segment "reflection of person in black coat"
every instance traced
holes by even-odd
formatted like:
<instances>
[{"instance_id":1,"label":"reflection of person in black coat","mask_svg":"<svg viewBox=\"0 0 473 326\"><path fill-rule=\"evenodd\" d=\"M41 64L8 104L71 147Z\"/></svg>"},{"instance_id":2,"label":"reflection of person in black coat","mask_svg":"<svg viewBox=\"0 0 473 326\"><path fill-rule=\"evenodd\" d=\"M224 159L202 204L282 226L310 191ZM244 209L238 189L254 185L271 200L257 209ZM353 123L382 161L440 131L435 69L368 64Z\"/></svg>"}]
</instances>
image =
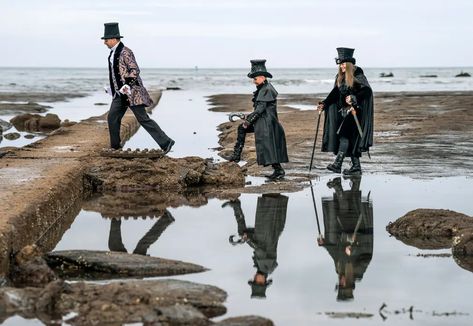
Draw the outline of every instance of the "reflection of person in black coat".
<instances>
[{"instance_id":1,"label":"reflection of person in black coat","mask_svg":"<svg viewBox=\"0 0 473 326\"><path fill-rule=\"evenodd\" d=\"M373 92L361 68L356 66L353 56L354 49L344 48L337 48L338 54L336 62L339 66L339 71L336 78L334 87L326 99L319 103L318 110L325 110L325 117L322 147L322 152L332 152L337 155L334 163L327 166L327 169L340 174L343 161L346 156L351 157L352 164L351 168L343 171L344 175L361 175L361 169L360 158L363 152L369 152L369 148L373 145L373 112L374 108L373 101ZM354 116L356 116L360 124L363 135L361 138Z\"/></svg>"},{"instance_id":2,"label":"reflection of person in black coat","mask_svg":"<svg viewBox=\"0 0 473 326\"><path fill-rule=\"evenodd\" d=\"M322 198L323 217L324 217L325 236L321 243L327 250L333 259L335 264L335 268L339 278L337 287L338 291L337 300L348 300L353 299L353 291L355 287L355 281L361 280L372 258L373 250L373 208L369 196L363 198L359 186L362 178L353 178L351 181L351 189L347 191L343 190L340 177L338 177L326 184L335 191L332 197Z\"/></svg>"},{"instance_id":3,"label":"reflection of person in black coat","mask_svg":"<svg viewBox=\"0 0 473 326\"><path fill-rule=\"evenodd\" d=\"M288 197L280 194L264 194L258 198L254 228L247 228L244 215L241 209L241 204L239 200L231 201L224 203L223 207L229 205L233 208L238 227L239 240L235 240L233 235L230 238L230 243L235 244L247 242L254 250L253 259L256 272L252 280L248 281L252 288L252 298L258 297L261 298L266 298L266 288L273 282L267 278L277 267L277 247L279 238L284 228L285 224L288 200Z\"/></svg>"},{"instance_id":4,"label":"reflection of person in black coat","mask_svg":"<svg viewBox=\"0 0 473 326\"><path fill-rule=\"evenodd\" d=\"M147 255L147 251L152 244L158 240L161 235L166 229L170 224L174 222L174 218L168 210L165 210L165 212L144 236L140 240L137 244L132 254ZM121 220L113 218L111 221L111 224L108 243L110 251L127 252L127 251L122 241L121 232Z\"/></svg>"},{"instance_id":5,"label":"reflection of person in black coat","mask_svg":"<svg viewBox=\"0 0 473 326\"><path fill-rule=\"evenodd\" d=\"M245 142L246 134L254 132L255 136L255 143L257 159L257 164L265 166L272 165L274 173L268 176L269 179L279 179L284 177L285 172L280 163L284 163L288 162L285 134L284 130L278 119L277 110L277 99L278 93L270 82L265 78L272 78L272 76L266 69L265 64L266 60L251 60L252 68L247 77L252 78L257 89L253 94L253 103L254 111L247 116L245 121L238 128L237 140L232 156L227 159L230 161L239 162L241 158L241 154Z\"/></svg>"}]
</instances>

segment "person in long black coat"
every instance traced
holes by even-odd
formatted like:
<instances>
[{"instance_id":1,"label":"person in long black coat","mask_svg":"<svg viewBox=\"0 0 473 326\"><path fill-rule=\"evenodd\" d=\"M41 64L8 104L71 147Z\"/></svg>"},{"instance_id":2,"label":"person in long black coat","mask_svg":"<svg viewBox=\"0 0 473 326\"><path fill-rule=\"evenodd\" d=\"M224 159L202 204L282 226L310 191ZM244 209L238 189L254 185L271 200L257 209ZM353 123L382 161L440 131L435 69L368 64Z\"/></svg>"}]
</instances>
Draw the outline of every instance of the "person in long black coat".
<instances>
[{"instance_id":1,"label":"person in long black coat","mask_svg":"<svg viewBox=\"0 0 473 326\"><path fill-rule=\"evenodd\" d=\"M334 189L334 193L332 197L326 197L322 198L322 202L325 236L319 244L325 247L334 261L336 273L338 274L338 283L336 287L338 291L337 300L342 301L353 299L353 291L355 288L355 282L361 280L371 261L373 254L373 204L368 195L363 197L360 188L361 177L355 176L351 178L351 186L350 190L344 190L342 186L340 176L332 180L326 185Z\"/></svg>"},{"instance_id":2,"label":"person in long black coat","mask_svg":"<svg viewBox=\"0 0 473 326\"><path fill-rule=\"evenodd\" d=\"M265 67L266 60L251 60L252 67L248 77L253 79L257 89L253 94L253 103L254 111L247 116L245 121L238 128L237 141L234 147L233 153L227 160L239 163L247 133L255 132L255 144L258 164L265 166L271 165L275 171L267 178L274 179L284 178L285 172L280 163L288 162L285 134L284 130L278 119L277 110L277 99L278 93L273 86L267 79L272 77Z\"/></svg>"},{"instance_id":3,"label":"person in long black coat","mask_svg":"<svg viewBox=\"0 0 473 326\"><path fill-rule=\"evenodd\" d=\"M238 199L224 203L223 207L228 205L233 208L237 223L239 239L235 240L235 236L230 236L229 240L232 245L246 243L254 249L253 261L256 272L252 279L248 282L252 289L252 298L264 298L266 295L266 289L273 281L269 279L269 275L275 270L278 265L277 260L277 249L279 238L284 229L286 218L288 201L288 197L277 193L275 194L264 194L258 198L256 212L254 229L246 227L245 217L241 208L241 204Z\"/></svg>"},{"instance_id":4,"label":"person in long black coat","mask_svg":"<svg viewBox=\"0 0 473 326\"><path fill-rule=\"evenodd\" d=\"M325 114L322 147L322 152L333 152L336 156L335 161L327 166L327 169L340 174L343 161L346 156L351 158L352 165L350 169L344 169L343 175L361 175L362 172L361 167L360 158L363 152L368 152L373 143L374 108L373 93L366 77L362 69L354 64L357 62L353 56L354 49L346 48L337 48L338 54L336 62L339 66L339 71L336 78L334 87L326 99L319 103L318 110L324 110ZM362 132L361 137L357 127L354 114L359 121Z\"/></svg>"}]
</instances>

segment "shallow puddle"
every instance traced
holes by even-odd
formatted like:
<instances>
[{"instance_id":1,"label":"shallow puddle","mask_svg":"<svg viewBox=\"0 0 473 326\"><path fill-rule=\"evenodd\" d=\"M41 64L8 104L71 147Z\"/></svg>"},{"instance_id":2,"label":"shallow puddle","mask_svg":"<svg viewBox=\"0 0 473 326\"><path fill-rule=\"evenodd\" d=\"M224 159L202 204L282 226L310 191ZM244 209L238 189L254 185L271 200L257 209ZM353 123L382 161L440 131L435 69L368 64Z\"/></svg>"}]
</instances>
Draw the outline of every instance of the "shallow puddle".
<instances>
[{"instance_id":1,"label":"shallow puddle","mask_svg":"<svg viewBox=\"0 0 473 326\"><path fill-rule=\"evenodd\" d=\"M254 314L270 318L278 325L311 325L317 322L333 325L344 324L348 319L355 324L377 324L383 322L440 325L464 324L472 318L470 294L473 290L472 273L459 267L451 257L416 257L420 253L450 253L449 249L436 251L419 249L407 246L387 234L385 228L388 223L416 208L447 208L473 216L473 206L469 201L468 189L473 189L473 180L464 178L442 178L430 180L416 180L405 177L380 175L367 175L362 177L358 192L356 181L324 177L314 182L315 213L310 186L301 192L267 195L243 194L239 197L242 216L222 200L212 199L202 206L167 208L175 220L165 224L158 218L130 218L114 219L103 217L98 212L82 210L55 249L118 250L186 261L200 264L212 270L204 273L173 277L217 286L228 292L228 312L224 317ZM249 284L257 270L252 259L256 252L259 269L267 271L272 282L266 288ZM245 222L250 241L235 245L229 242L230 235L236 242ZM316 215L320 225L319 235Z\"/></svg>"}]
</instances>

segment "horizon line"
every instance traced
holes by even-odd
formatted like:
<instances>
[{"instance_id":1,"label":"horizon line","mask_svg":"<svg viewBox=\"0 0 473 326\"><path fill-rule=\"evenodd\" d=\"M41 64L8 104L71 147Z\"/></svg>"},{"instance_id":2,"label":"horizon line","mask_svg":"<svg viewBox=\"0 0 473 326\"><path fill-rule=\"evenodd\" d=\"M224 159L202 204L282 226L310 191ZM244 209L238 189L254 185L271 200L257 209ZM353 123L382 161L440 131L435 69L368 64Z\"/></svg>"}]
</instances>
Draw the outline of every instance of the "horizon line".
<instances>
[{"instance_id":1,"label":"horizon line","mask_svg":"<svg viewBox=\"0 0 473 326\"><path fill-rule=\"evenodd\" d=\"M71 66L0 66L0 69L65 69L107 69L107 67L99 66L75 66L77 67ZM473 68L473 66L395 66L391 67L383 66L364 66L360 68L369 69L405 69L422 68L426 69L445 68ZM197 66L191 67L154 67L142 66L139 70L146 69L178 69L201 70L224 69L239 70L248 69L248 67L201 67ZM268 70L275 69L331 69L336 68L336 66L330 67L295 67L288 66L284 67L272 67Z\"/></svg>"}]
</instances>

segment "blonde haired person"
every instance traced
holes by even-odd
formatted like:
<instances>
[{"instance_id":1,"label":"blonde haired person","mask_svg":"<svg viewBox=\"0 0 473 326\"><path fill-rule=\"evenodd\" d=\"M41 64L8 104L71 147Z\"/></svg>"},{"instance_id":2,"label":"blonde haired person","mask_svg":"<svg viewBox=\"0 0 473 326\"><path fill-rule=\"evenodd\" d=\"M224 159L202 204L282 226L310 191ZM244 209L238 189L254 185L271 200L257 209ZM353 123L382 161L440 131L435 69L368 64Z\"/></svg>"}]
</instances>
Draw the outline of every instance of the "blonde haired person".
<instances>
[{"instance_id":1,"label":"blonde haired person","mask_svg":"<svg viewBox=\"0 0 473 326\"><path fill-rule=\"evenodd\" d=\"M322 143L322 152L333 152L336 156L335 161L327 166L327 169L340 174L343 161L345 157L351 157L352 167L343 171L343 175L362 175L360 159L364 151L369 153L369 149L373 144L373 119L374 115L373 94L372 90L362 69L354 64L357 62L353 56L354 49L341 47L337 48L338 56L335 60L339 67L334 87L325 100L319 103L318 110L324 110L325 114L324 123L324 131ZM358 127L356 121L360 122Z\"/></svg>"}]
</instances>

